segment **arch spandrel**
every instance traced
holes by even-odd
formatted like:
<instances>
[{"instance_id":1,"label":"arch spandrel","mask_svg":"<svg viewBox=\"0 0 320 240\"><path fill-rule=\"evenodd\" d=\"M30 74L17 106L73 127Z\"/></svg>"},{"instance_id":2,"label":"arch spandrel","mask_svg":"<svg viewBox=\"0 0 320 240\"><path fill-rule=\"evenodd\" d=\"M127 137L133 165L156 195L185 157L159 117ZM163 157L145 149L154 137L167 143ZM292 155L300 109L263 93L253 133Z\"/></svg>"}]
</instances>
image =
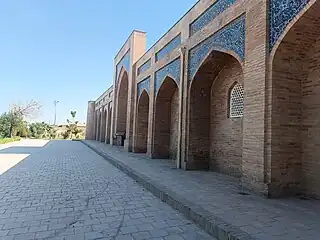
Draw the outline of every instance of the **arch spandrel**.
<instances>
[{"instance_id":1,"label":"arch spandrel","mask_svg":"<svg viewBox=\"0 0 320 240\"><path fill-rule=\"evenodd\" d=\"M137 97L139 98L144 90L145 91L149 94L150 90L150 82L151 78L150 76L146 78L145 79L138 83L137 88Z\"/></svg>"},{"instance_id":2,"label":"arch spandrel","mask_svg":"<svg viewBox=\"0 0 320 240\"><path fill-rule=\"evenodd\" d=\"M188 76L189 80L193 79L196 73L206 59L212 51L218 51L226 53L234 57L242 64L245 58L245 15L243 15L232 22L190 50L189 55L189 63Z\"/></svg>"},{"instance_id":3,"label":"arch spandrel","mask_svg":"<svg viewBox=\"0 0 320 240\"><path fill-rule=\"evenodd\" d=\"M169 77L174 80L177 86L179 87L180 80L181 66L181 62L180 58L178 58L176 59L155 73L155 89L156 95L167 77Z\"/></svg>"},{"instance_id":4,"label":"arch spandrel","mask_svg":"<svg viewBox=\"0 0 320 240\"><path fill-rule=\"evenodd\" d=\"M269 51L272 52L274 48L278 48L277 47L286 34L290 29L303 13L307 11L312 5L316 3L317 0L301 0L297 1L293 0L270 0L269 9L269 25L270 29L269 34Z\"/></svg>"}]
</instances>

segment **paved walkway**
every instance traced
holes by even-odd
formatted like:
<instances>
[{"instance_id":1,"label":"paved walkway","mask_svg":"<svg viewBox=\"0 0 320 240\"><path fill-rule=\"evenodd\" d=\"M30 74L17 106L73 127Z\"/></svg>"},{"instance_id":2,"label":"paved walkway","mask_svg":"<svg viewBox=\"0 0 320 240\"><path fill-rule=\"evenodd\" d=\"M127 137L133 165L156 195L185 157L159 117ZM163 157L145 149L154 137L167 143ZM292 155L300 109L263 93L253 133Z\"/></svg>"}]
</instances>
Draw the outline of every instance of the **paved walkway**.
<instances>
[{"instance_id":1,"label":"paved walkway","mask_svg":"<svg viewBox=\"0 0 320 240\"><path fill-rule=\"evenodd\" d=\"M19 163L0 175L0 239L21 239L25 240L32 239L73 239L77 240L88 239L156 239L161 240L178 239L213 239L179 213L155 197L130 178L85 146L81 142L65 141L54 141L46 142L35 140L28 140L0 149L0 161L9 161L22 154L28 155Z\"/></svg>"},{"instance_id":2,"label":"paved walkway","mask_svg":"<svg viewBox=\"0 0 320 240\"><path fill-rule=\"evenodd\" d=\"M189 171L174 169L172 164L166 160L149 159L143 155L125 152L120 148L93 141L83 141L87 144L106 156L113 161L116 161L147 178L168 190L175 195L177 199L188 202L191 206L197 210L207 213L209 219L214 219L221 225L227 229L237 233L242 232L248 233L252 238L274 240L286 239L290 240L295 239L312 240L320 238L320 202L315 200L285 199L268 199L253 195L240 195L241 190L237 180L233 178L213 172Z\"/></svg>"}]
</instances>

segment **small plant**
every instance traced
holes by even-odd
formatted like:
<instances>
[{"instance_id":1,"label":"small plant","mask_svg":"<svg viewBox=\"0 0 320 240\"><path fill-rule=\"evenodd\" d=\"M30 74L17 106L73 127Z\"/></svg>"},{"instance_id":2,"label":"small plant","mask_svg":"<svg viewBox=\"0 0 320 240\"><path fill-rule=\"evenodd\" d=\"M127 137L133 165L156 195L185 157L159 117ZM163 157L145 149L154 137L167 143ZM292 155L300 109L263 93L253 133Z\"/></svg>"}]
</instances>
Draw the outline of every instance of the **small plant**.
<instances>
[{"instance_id":1,"label":"small plant","mask_svg":"<svg viewBox=\"0 0 320 240\"><path fill-rule=\"evenodd\" d=\"M72 111L70 112L72 119L72 120L67 119L67 123L68 123L66 127L67 129L65 133L64 132L63 137L64 139L71 138L71 140L74 136L77 139L79 139L82 132L82 130L78 128L78 121L75 120L76 115L76 111Z\"/></svg>"}]
</instances>

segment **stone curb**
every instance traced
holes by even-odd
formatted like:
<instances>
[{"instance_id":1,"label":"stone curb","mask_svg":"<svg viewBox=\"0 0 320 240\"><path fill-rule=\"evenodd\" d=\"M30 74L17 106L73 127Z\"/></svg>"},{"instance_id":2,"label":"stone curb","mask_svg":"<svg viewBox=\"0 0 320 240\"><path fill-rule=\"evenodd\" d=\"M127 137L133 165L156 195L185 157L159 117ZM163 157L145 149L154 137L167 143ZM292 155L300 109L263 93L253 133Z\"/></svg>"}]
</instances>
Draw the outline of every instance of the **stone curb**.
<instances>
[{"instance_id":1,"label":"stone curb","mask_svg":"<svg viewBox=\"0 0 320 240\"><path fill-rule=\"evenodd\" d=\"M251 240L255 239L247 233L243 231L237 227L230 224L224 221L220 218L213 216L207 211L201 207L178 195L164 186L156 182L152 179L145 175L140 173L124 164L115 158L97 149L88 143L82 140L79 140L86 146L101 156L114 166L129 176L154 195L169 205L173 208L182 213L187 218L193 221L205 231L212 236L220 240Z\"/></svg>"}]
</instances>

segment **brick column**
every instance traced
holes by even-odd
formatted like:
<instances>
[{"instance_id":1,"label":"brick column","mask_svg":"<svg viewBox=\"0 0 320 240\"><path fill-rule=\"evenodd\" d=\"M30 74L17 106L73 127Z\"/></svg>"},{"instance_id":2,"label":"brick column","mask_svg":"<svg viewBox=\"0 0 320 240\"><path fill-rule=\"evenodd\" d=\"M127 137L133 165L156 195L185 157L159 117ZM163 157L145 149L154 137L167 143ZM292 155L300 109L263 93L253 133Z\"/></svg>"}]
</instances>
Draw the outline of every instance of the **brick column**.
<instances>
[{"instance_id":1,"label":"brick column","mask_svg":"<svg viewBox=\"0 0 320 240\"><path fill-rule=\"evenodd\" d=\"M111 107L111 117L110 124L111 122L110 129L110 145L114 145L115 143L113 137L115 133L115 120L116 102L117 88L116 79L117 77L116 64L114 64L114 72L113 89L113 93Z\"/></svg>"},{"instance_id":2,"label":"brick column","mask_svg":"<svg viewBox=\"0 0 320 240\"><path fill-rule=\"evenodd\" d=\"M264 184L265 178L265 122L266 100L266 89L267 67L266 63L268 55L267 47L268 47L267 38L268 4L266 0L253 0L248 2L246 14L246 50L244 74L244 84L245 98L244 102L243 137L242 170L242 183L244 187L258 192L265 193L266 189Z\"/></svg>"},{"instance_id":3,"label":"brick column","mask_svg":"<svg viewBox=\"0 0 320 240\"><path fill-rule=\"evenodd\" d=\"M137 103L137 90L136 90L134 95L133 108L133 128L132 145L132 151L135 152L136 152L137 148ZM137 88L137 84L135 84L136 89ZM132 67L135 68L136 68L136 66Z\"/></svg>"},{"instance_id":4,"label":"brick column","mask_svg":"<svg viewBox=\"0 0 320 240\"><path fill-rule=\"evenodd\" d=\"M183 159L184 155L182 152L184 151L184 146L183 142L184 136L183 137L184 132L183 125L184 120L183 116L184 112L184 99L185 91L184 87L185 77L184 72L185 74L185 64L186 60L185 56L186 52L186 48L185 46L181 46L180 51L180 63L181 61L180 70L180 76L179 97L179 113L178 140L177 161L177 168L181 168L185 159Z\"/></svg>"},{"instance_id":5,"label":"brick column","mask_svg":"<svg viewBox=\"0 0 320 240\"><path fill-rule=\"evenodd\" d=\"M88 140L94 140L95 138L95 101L89 101L88 104L87 113L86 130L85 139Z\"/></svg>"},{"instance_id":6,"label":"brick column","mask_svg":"<svg viewBox=\"0 0 320 240\"><path fill-rule=\"evenodd\" d=\"M133 126L134 112L135 98L134 100L136 90L135 73L135 68L132 67L132 61L131 63L131 71L128 72L128 95L127 112L126 131L126 138L124 144L124 149L129 152L133 151L132 150L133 134ZM132 50L130 50L131 52L131 56L132 54Z\"/></svg>"},{"instance_id":7,"label":"brick column","mask_svg":"<svg viewBox=\"0 0 320 240\"><path fill-rule=\"evenodd\" d=\"M183 103L182 112L182 122L181 126L182 130L181 141L181 167L186 170L188 169L188 162L187 164L188 158L188 148L189 128L188 130L189 124L189 103L188 105L189 97L189 86L188 69L189 49L186 49L185 55L184 70L183 74L184 76L184 80L181 90L182 88L184 93L182 97L182 105Z\"/></svg>"},{"instance_id":8,"label":"brick column","mask_svg":"<svg viewBox=\"0 0 320 240\"><path fill-rule=\"evenodd\" d=\"M152 156L153 158L154 142L154 133L155 127L154 120L155 108L154 110L155 102L155 74L153 71L150 77L150 83L149 102L149 107L148 126L148 132L147 151L147 156L151 158ZM155 60L155 59L153 56L152 59L153 63Z\"/></svg>"},{"instance_id":9,"label":"brick column","mask_svg":"<svg viewBox=\"0 0 320 240\"><path fill-rule=\"evenodd\" d=\"M111 129L111 115L110 113L111 109L110 105L112 104L109 103L107 108L106 115L106 127L105 142L106 144L110 144L111 138L110 139L111 135L110 133Z\"/></svg>"}]
</instances>

